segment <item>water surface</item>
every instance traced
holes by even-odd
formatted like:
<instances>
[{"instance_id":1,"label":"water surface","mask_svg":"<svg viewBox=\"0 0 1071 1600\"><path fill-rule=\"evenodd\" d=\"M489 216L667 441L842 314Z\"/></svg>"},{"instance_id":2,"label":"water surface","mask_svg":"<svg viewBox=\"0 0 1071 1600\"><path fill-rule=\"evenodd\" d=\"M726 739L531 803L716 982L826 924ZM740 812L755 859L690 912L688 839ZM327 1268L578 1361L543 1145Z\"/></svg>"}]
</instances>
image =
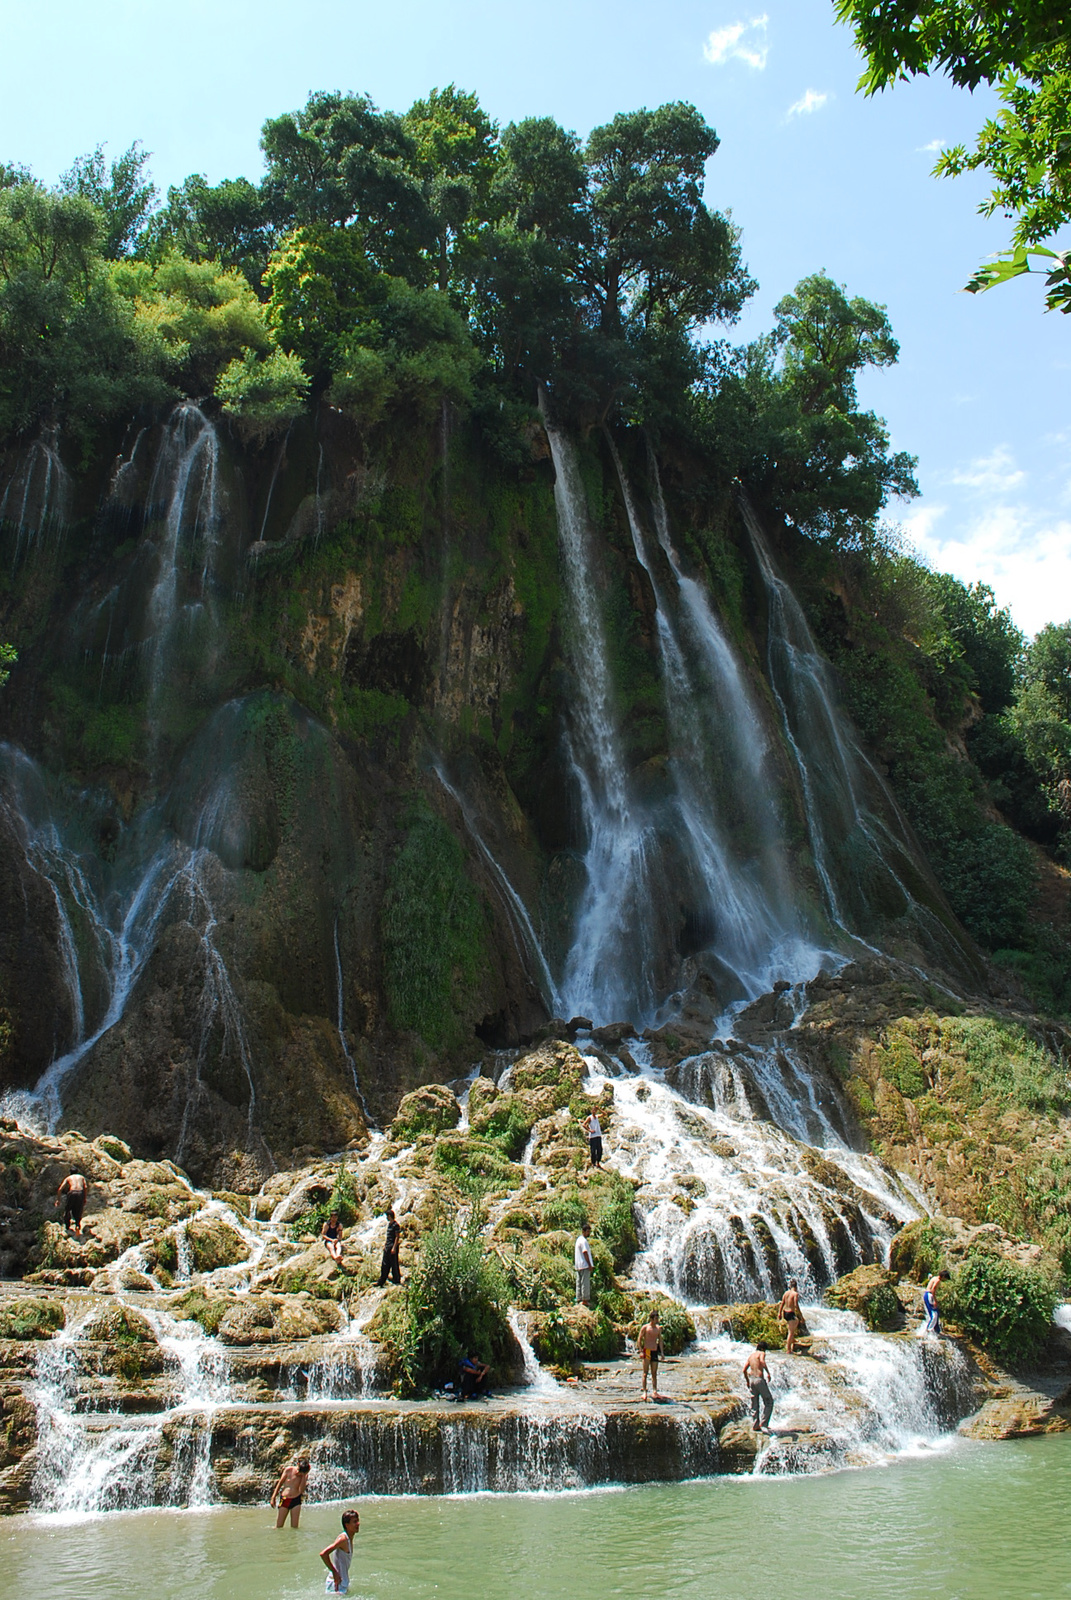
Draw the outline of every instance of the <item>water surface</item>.
<instances>
[{"instance_id":1,"label":"water surface","mask_svg":"<svg viewBox=\"0 0 1071 1600\"><path fill-rule=\"evenodd\" d=\"M1071 1435L1005 1444L957 1443L943 1454L876 1469L804 1479L732 1479L566 1495L365 1499L353 1567L352 1600L556 1600L560 1597L696 1600L1005 1600L1054 1600L1071 1595ZM75 1522L46 1517L10 1519L0 1527L0 1600L37 1594L106 1600L137 1593L159 1600L291 1600L323 1593L325 1575L317 1553L338 1531L339 1506L306 1507L300 1530L275 1533L267 1508L118 1513Z\"/></svg>"}]
</instances>

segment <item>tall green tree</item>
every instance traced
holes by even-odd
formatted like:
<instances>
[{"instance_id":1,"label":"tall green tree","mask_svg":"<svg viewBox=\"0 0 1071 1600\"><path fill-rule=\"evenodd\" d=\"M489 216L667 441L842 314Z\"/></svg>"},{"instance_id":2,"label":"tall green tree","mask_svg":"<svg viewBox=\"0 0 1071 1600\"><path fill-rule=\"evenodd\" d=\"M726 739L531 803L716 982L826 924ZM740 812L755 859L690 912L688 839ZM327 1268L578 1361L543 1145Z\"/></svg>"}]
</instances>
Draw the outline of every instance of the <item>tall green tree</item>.
<instances>
[{"instance_id":1,"label":"tall green tree","mask_svg":"<svg viewBox=\"0 0 1071 1600\"><path fill-rule=\"evenodd\" d=\"M61 177L59 186L62 193L79 196L91 202L103 214L104 226L100 243L104 256L114 259L131 254L158 198L156 189L147 172L149 155L137 140L121 155L107 166L102 144L87 155L77 158Z\"/></svg>"},{"instance_id":2,"label":"tall green tree","mask_svg":"<svg viewBox=\"0 0 1071 1600\"><path fill-rule=\"evenodd\" d=\"M1015 220L1010 251L978 269L965 287L975 293L1031 271L1031 258L1042 262L1049 308L1071 311L1071 251L1053 250L1042 244L1071 219L1071 29L1065 0L889 0L833 0L838 17L850 25L868 65L858 86L869 95L912 76L943 70L955 84L971 89L984 82L997 87L1004 107L983 125L973 151L960 144L943 152L934 168L937 175L954 175L971 170L987 170L994 186L979 210L986 216L999 211Z\"/></svg>"}]
</instances>

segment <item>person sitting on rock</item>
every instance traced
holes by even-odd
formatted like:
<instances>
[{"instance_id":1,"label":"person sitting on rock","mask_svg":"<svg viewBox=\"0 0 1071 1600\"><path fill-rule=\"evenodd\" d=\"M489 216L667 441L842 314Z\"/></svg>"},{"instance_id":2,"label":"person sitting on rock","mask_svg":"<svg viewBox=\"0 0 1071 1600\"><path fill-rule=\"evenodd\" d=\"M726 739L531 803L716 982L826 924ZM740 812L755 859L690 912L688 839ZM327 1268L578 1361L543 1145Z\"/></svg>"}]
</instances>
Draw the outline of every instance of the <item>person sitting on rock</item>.
<instances>
[{"instance_id":1,"label":"person sitting on rock","mask_svg":"<svg viewBox=\"0 0 1071 1600\"><path fill-rule=\"evenodd\" d=\"M282 1528L289 1513L291 1528L298 1529L301 1507L312 1464L307 1457L302 1456L284 1467L271 1493L269 1504L273 1508L278 1504L277 1528Z\"/></svg>"},{"instance_id":2,"label":"person sitting on rock","mask_svg":"<svg viewBox=\"0 0 1071 1600\"><path fill-rule=\"evenodd\" d=\"M338 1213L333 1210L321 1230L321 1238L328 1256L336 1263L340 1263L343 1255L343 1232Z\"/></svg>"},{"instance_id":3,"label":"person sitting on rock","mask_svg":"<svg viewBox=\"0 0 1071 1600\"><path fill-rule=\"evenodd\" d=\"M70 1234L72 1219L74 1223L74 1231L79 1238L82 1233L82 1218L88 1195L88 1182L82 1173L72 1172L65 1177L57 1190L57 1206L61 1197L65 1196L64 1228Z\"/></svg>"},{"instance_id":4,"label":"person sitting on rock","mask_svg":"<svg viewBox=\"0 0 1071 1600\"><path fill-rule=\"evenodd\" d=\"M489 1367L471 1354L465 1354L460 1364L460 1380L459 1397L462 1401L486 1395L489 1382Z\"/></svg>"},{"instance_id":5,"label":"person sitting on rock","mask_svg":"<svg viewBox=\"0 0 1071 1600\"><path fill-rule=\"evenodd\" d=\"M797 1279L793 1277L779 1304L777 1314L786 1326L786 1354L794 1354L795 1341L800 1322L799 1296Z\"/></svg>"}]
</instances>

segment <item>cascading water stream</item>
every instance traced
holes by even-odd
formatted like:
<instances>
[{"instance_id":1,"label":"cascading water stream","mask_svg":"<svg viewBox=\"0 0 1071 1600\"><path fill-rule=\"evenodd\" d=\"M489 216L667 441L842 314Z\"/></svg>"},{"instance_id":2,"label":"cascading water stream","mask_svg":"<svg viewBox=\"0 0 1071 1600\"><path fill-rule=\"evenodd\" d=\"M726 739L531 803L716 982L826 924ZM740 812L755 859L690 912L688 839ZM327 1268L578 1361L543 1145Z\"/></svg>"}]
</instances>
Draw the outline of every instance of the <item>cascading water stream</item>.
<instances>
[{"instance_id":1,"label":"cascading water stream","mask_svg":"<svg viewBox=\"0 0 1071 1600\"><path fill-rule=\"evenodd\" d=\"M863 943L896 917L911 925L930 953L968 972L977 964L949 914L938 914L940 895L887 786L858 743L838 706L831 668L819 652L799 602L778 571L761 523L745 495L738 501L764 581L768 606L768 672L786 740L799 774L813 859L824 890L829 916L840 929Z\"/></svg>"},{"instance_id":2,"label":"cascading water stream","mask_svg":"<svg viewBox=\"0 0 1071 1600\"><path fill-rule=\"evenodd\" d=\"M440 762L435 761L431 767L441 786L457 805L466 829L479 851L504 899L518 953L524 966L530 969L533 965L538 973L540 992L552 1015L557 1015L560 1002L556 986L528 911L505 871L485 841L477 826L471 811L461 795L448 779Z\"/></svg>"},{"instance_id":3,"label":"cascading water stream","mask_svg":"<svg viewBox=\"0 0 1071 1600\"><path fill-rule=\"evenodd\" d=\"M572 442L549 421L544 410L544 423L555 469L554 489L571 637L570 659L577 687L567 753L580 796L587 838L584 860L586 879L559 993L564 1011L587 1014L599 1022L628 1016L639 1022L653 1016L666 996L657 989L655 973L659 956L656 911L662 900L660 844L654 823L633 795L620 746L606 638L597 589L583 482Z\"/></svg>"},{"instance_id":4,"label":"cascading water stream","mask_svg":"<svg viewBox=\"0 0 1071 1600\"><path fill-rule=\"evenodd\" d=\"M792 898L787 855L775 806L776 780L768 765L769 741L732 651L699 585L684 577L672 544L656 466L654 470L656 527L676 585L681 621L688 624L688 652L684 647L655 564L649 558L641 517L616 446L607 432L607 444L616 469L636 556L651 581L671 736L671 768L676 788L680 838L686 842L696 875L707 891L707 919L714 932L712 949L749 998L768 990L775 977L811 978L821 964L822 954L804 937ZM747 856L743 860L730 848L718 809L720 798L747 829ZM721 752L720 764L711 759L715 749Z\"/></svg>"},{"instance_id":5,"label":"cascading water stream","mask_svg":"<svg viewBox=\"0 0 1071 1600\"><path fill-rule=\"evenodd\" d=\"M70 519L71 483L60 456L58 428L45 428L39 437L26 447L0 497L0 525L8 523L16 529L16 538L13 565L17 566L21 559L48 536L61 534Z\"/></svg>"}]
</instances>

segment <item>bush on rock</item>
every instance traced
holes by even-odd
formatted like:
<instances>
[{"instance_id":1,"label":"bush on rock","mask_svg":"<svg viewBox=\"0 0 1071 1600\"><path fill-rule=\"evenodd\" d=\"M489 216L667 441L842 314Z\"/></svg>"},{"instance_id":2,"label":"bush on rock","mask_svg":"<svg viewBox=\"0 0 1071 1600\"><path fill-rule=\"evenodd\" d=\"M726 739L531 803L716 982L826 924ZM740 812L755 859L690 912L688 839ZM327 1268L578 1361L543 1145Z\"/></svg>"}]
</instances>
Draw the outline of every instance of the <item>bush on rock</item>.
<instances>
[{"instance_id":1,"label":"bush on rock","mask_svg":"<svg viewBox=\"0 0 1071 1600\"><path fill-rule=\"evenodd\" d=\"M999 1360L1020 1364L1035 1357L1048 1336L1058 1295L1049 1277L1037 1268L1010 1261L995 1255L976 1253L969 1256L955 1272L943 1305L947 1316L958 1323L966 1333Z\"/></svg>"}]
</instances>

